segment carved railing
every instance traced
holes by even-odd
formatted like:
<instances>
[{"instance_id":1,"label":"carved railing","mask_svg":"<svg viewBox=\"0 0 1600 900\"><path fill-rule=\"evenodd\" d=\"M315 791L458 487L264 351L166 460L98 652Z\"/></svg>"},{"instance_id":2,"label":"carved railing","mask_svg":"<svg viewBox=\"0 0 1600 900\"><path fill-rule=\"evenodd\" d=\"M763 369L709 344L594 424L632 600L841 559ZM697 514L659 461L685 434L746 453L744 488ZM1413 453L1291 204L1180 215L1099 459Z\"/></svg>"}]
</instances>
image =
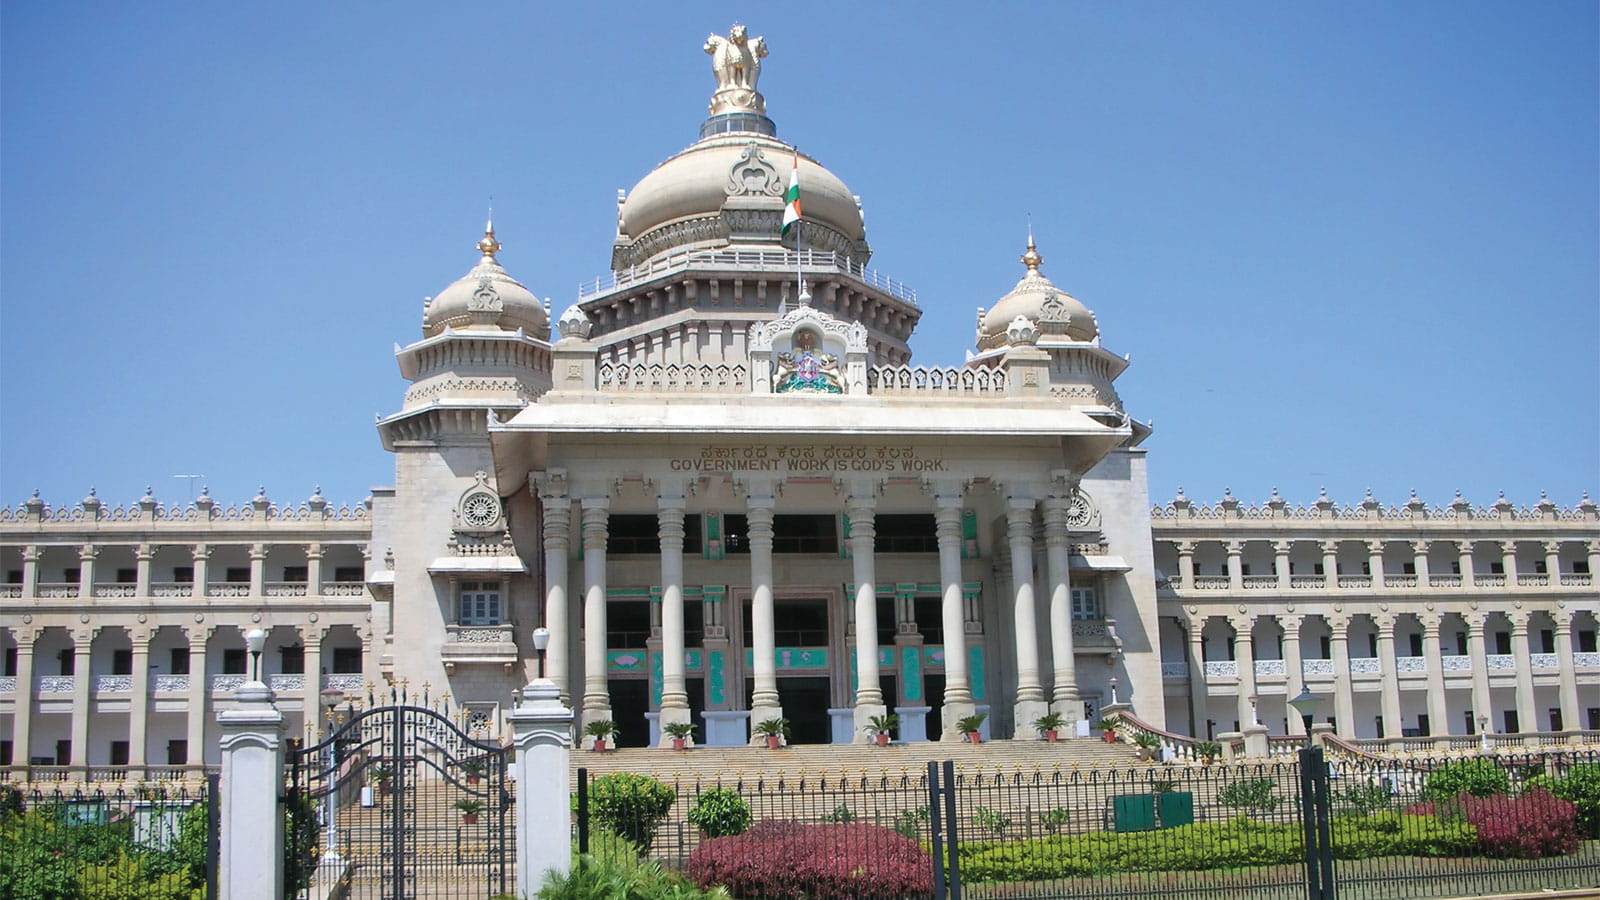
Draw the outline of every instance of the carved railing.
<instances>
[{"instance_id":1,"label":"carved railing","mask_svg":"<svg viewBox=\"0 0 1600 900\"><path fill-rule=\"evenodd\" d=\"M946 394L957 395L980 394L1002 394L1006 391L1007 375L1003 369L989 368L898 366L884 365L868 369L868 386L871 393L886 395L907 394Z\"/></svg>"},{"instance_id":2,"label":"carved railing","mask_svg":"<svg viewBox=\"0 0 1600 900\"><path fill-rule=\"evenodd\" d=\"M263 586L263 591L266 597L303 597L308 595L308 583L303 581L291 582L266 582Z\"/></svg>"},{"instance_id":3,"label":"carved railing","mask_svg":"<svg viewBox=\"0 0 1600 900\"><path fill-rule=\"evenodd\" d=\"M580 302L618 289L645 282L675 272L696 269L796 272L797 267L805 271L823 271L843 275L887 293L915 307L916 290L852 259L834 252L804 251L799 254L789 251L755 250L724 250L720 251L682 251L661 256L642 266L634 266L578 284L578 298Z\"/></svg>"},{"instance_id":4,"label":"carved railing","mask_svg":"<svg viewBox=\"0 0 1600 900\"><path fill-rule=\"evenodd\" d=\"M748 368L742 364L636 364L617 362L600 364L597 371L598 389L605 392L632 393L744 393L749 392Z\"/></svg>"},{"instance_id":5,"label":"carved railing","mask_svg":"<svg viewBox=\"0 0 1600 900\"><path fill-rule=\"evenodd\" d=\"M366 595L366 586L364 582L323 582L320 591L321 596L344 597L361 597Z\"/></svg>"},{"instance_id":6,"label":"carved railing","mask_svg":"<svg viewBox=\"0 0 1600 900\"><path fill-rule=\"evenodd\" d=\"M1201 762L1202 758L1196 751L1197 739L1158 728L1143 720L1127 709L1108 715L1108 721L1115 721L1115 730L1119 738L1135 742L1139 735L1149 735L1157 738L1159 755L1156 759L1196 763Z\"/></svg>"},{"instance_id":7,"label":"carved railing","mask_svg":"<svg viewBox=\"0 0 1600 900\"><path fill-rule=\"evenodd\" d=\"M227 521L267 520L272 521L358 521L367 519L370 513L365 504L335 506L317 497L297 505L280 506L270 503L259 507L254 504L220 506L206 497L186 505L168 506L159 503L110 506L103 504L53 506L43 503L36 505L0 506L0 523L36 521L47 523L66 523L90 521L132 522L151 521L191 522L220 520Z\"/></svg>"},{"instance_id":8,"label":"carved railing","mask_svg":"<svg viewBox=\"0 0 1600 900\"><path fill-rule=\"evenodd\" d=\"M1167 504L1152 507L1151 517L1158 520L1212 520L1217 519L1272 520L1360 519L1402 521L1434 520L1535 521L1592 521L1600 519L1600 508L1585 495L1575 507L1561 507L1547 500L1533 506L1517 506L1503 499L1490 506L1475 506L1458 497L1449 505L1429 505L1415 499L1403 505L1384 505L1372 499L1356 504L1340 504L1323 496L1310 505L1292 504L1277 497L1259 505L1242 503L1228 495L1216 504L1195 503L1181 495Z\"/></svg>"},{"instance_id":9,"label":"carved railing","mask_svg":"<svg viewBox=\"0 0 1600 900\"><path fill-rule=\"evenodd\" d=\"M158 693L182 693L189 691L190 681L190 674L155 674L153 678L153 690Z\"/></svg>"}]
</instances>

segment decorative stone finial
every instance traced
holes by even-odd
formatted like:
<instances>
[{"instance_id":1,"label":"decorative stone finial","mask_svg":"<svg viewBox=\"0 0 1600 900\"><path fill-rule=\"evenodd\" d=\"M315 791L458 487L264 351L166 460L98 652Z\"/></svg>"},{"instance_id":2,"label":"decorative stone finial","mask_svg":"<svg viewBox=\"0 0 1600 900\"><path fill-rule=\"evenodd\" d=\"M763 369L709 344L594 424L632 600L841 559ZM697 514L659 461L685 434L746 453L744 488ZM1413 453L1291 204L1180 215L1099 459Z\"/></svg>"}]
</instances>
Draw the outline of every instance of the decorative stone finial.
<instances>
[{"instance_id":1,"label":"decorative stone finial","mask_svg":"<svg viewBox=\"0 0 1600 900\"><path fill-rule=\"evenodd\" d=\"M750 38L744 25L734 24L727 37L713 34L708 37L703 47L704 52L712 56L712 69L717 85L710 102L709 111L712 116L742 112L750 112L765 115L764 97L756 90L761 68L761 59L767 56L768 51L763 37Z\"/></svg>"},{"instance_id":2,"label":"decorative stone finial","mask_svg":"<svg viewBox=\"0 0 1600 900\"><path fill-rule=\"evenodd\" d=\"M1019 315L1012 320L1006 331L1007 341L1014 346L1032 346L1036 344L1040 336L1040 330L1036 323L1024 316Z\"/></svg>"},{"instance_id":3,"label":"decorative stone finial","mask_svg":"<svg viewBox=\"0 0 1600 900\"><path fill-rule=\"evenodd\" d=\"M496 262L496 254L502 247L501 243L497 241L491 219L487 220L484 237L475 245L483 255L484 261Z\"/></svg>"},{"instance_id":4,"label":"decorative stone finial","mask_svg":"<svg viewBox=\"0 0 1600 900\"><path fill-rule=\"evenodd\" d=\"M572 338L582 340L587 339L593 330L594 324L578 304L573 304L567 308L558 321L557 326L562 339Z\"/></svg>"}]
</instances>

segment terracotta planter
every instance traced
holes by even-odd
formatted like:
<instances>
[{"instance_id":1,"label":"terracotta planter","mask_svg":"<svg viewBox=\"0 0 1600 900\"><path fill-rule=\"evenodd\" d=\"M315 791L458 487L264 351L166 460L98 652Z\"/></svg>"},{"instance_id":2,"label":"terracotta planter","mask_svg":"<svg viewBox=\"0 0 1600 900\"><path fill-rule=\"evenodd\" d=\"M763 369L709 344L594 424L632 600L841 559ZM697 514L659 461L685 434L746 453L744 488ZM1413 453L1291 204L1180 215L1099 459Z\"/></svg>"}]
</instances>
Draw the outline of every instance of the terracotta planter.
<instances>
[{"instance_id":1,"label":"terracotta planter","mask_svg":"<svg viewBox=\"0 0 1600 900\"><path fill-rule=\"evenodd\" d=\"M465 782L469 785L475 785L479 783L481 778L478 774L468 774Z\"/></svg>"},{"instance_id":2,"label":"terracotta planter","mask_svg":"<svg viewBox=\"0 0 1600 900\"><path fill-rule=\"evenodd\" d=\"M686 749L686 738L673 737L671 740L672 742L672 749L675 751L682 751Z\"/></svg>"},{"instance_id":3,"label":"terracotta planter","mask_svg":"<svg viewBox=\"0 0 1600 900\"><path fill-rule=\"evenodd\" d=\"M968 741L973 744L979 744L982 740L980 731L967 732Z\"/></svg>"},{"instance_id":4,"label":"terracotta planter","mask_svg":"<svg viewBox=\"0 0 1600 900\"><path fill-rule=\"evenodd\" d=\"M781 745L781 737L774 735L769 735L764 737L768 749L778 749Z\"/></svg>"},{"instance_id":5,"label":"terracotta planter","mask_svg":"<svg viewBox=\"0 0 1600 900\"><path fill-rule=\"evenodd\" d=\"M462 825L475 825L478 821L478 813L463 813L461 819Z\"/></svg>"},{"instance_id":6,"label":"terracotta planter","mask_svg":"<svg viewBox=\"0 0 1600 900\"><path fill-rule=\"evenodd\" d=\"M889 745L889 735L884 733L877 733L875 737L876 744L881 747Z\"/></svg>"},{"instance_id":7,"label":"terracotta planter","mask_svg":"<svg viewBox=\"0 0 1600 900\"><path fill-rule=\"evenodd\" d=\"M390 796L392 789L392 784L389 779L379 780L378 785L380 796Z\"/></svg>"},{"instance_id":8,"label":"terracotta planter","mask_svg":"<svg viewBox=\"0 0 1600 900\"><path fill-rule=\"evenodd\" d=\"M1105 731L1103 734L1103 740L1107 743L1115 743L1117 739L1116 733L1113 731Z\"/></svg>"},{"instance_id":9,"label":"terracotta planter","mask_svg":"<svg viewBox=\"0 0 1600 900\"><path fill-rule=\"evenodd\" d=\"M1058 742L1058 730L1046 730L1044 733L1044 740L1049 743L1054 743Z\"/></svg>"},{"instance_id":10,"label":"terracotta planter","mask_svg":"<svg viewBox=\"0 0 1600 900\"><path fill-rule=\"evenodd\" d=\"M596 738L593 743L593 752L604 752L607 748L607 741L603 738Z\"/></svg>"}]
</instances>

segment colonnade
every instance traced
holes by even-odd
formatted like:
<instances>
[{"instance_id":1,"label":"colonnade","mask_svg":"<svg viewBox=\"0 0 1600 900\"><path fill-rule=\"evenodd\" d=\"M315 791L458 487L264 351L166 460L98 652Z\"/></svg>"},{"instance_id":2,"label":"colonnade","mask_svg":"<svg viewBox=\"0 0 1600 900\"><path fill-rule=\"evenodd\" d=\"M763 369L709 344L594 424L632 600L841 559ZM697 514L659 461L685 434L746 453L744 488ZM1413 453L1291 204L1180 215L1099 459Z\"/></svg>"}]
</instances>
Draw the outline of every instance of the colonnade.
<instances>
[{"instance_id":1,"label":"colonnade","mask_svg":"<svg viewBox=\"0 0 1600 900\"><path fill-rule=\"evenodd\" d=\"M1563 729L1581 727L1573 628L1578 611L1561 607L1532 609L1509 604L1503 609L1475 609L1465 604L1432 610L1392 610L1374 604L1371 610L1300 609L1293 614L1233 614L1224 617L1232 629L1231 642L1238 721L1247 725L1258 715L1254 705L1258 698L1254 635L1257 623L1264 619L1282 627L1282 656L1287 695L1309 682L1332 687L1332 714L1341 733L1352 734L1356 715L1352 660L1376 660L1376 669L1367 663L1360 674L1377 675L1384 738L1402 737L1401 673L1423 672L1429 728L1436 734L1450 734L1446 672L1468 675L1472 716L1489 716L1492 709L1490 669L1512 669L1519 731L1539 731L1529 625L1535 614L1548 614L1553 622L1553 668L1557 675L1557 693ZM1207 675L1203 630L1210 617L1202 610L1186 615L1190 703L1199 718L1218 679ZM1348 649L1352 621L1363 615L1375 625L1376 657L1352 657ZM1400 656L1395 647L1398 620L1405 615L1415 616L1420 626L1420 656ZM1455 615L1465 623L1466 654L1444 655L1441 632L1448 616ZM1486 636L1490 616L1504 615L1509 623L1510 654L1488 654ZM1303 625L1311 618L1321 618L1329 628L1327 656L1306 654ZM1304 727L1297 714L1286 717L1289 734L1304 734Z\"/></svg>"},{"instance_id":2,"label":"colonnade","mask_svg":"<svg viewBox=\"0 0 1600 900\"><path fill-rule=\"evenodd\" d=\"M1027 723L1053 708L1072 721L1083 717L1076 679L1071 621L1068 509L1073 491L1059 480L1049 490L1012 490L1005 495L1007 540L1012 562L1011 606L1018 677L1014 698L1015 722ZM547 647L548 675L569 697L572 660L567 640L568 552L572 539L571 508L575 502L582 511L584 671L582 690L583 725L612 717L607 687L606 618L608 493L573 490L565 470L553 469L531 476L543 508L542 527L545 558L545 621L552 634ZM941 733L954 736L956 721L976 711L969 665L962 559L963 486L958 481L925 484L931 495L938 559L945 686ZM773 526L780 479L741 481L747 528L752 673L751 722L783 716L778 690L774 606ZM686 484L661 479L656 490L661 586L661 726L690 720L684 657L683 560ZM879 482L861 478L846 484L844 509L849 518L855 628L853 645L857 661L878 660L875 517ZM1040 673L1034 592L1035 515L1042 499L1049 599L1048 622L1053 661L1053 695L1047 695ZM858 664L853 703L857 734L864 740L867 720L889 709L876 664Z\"/></svg>"}]
</instances>

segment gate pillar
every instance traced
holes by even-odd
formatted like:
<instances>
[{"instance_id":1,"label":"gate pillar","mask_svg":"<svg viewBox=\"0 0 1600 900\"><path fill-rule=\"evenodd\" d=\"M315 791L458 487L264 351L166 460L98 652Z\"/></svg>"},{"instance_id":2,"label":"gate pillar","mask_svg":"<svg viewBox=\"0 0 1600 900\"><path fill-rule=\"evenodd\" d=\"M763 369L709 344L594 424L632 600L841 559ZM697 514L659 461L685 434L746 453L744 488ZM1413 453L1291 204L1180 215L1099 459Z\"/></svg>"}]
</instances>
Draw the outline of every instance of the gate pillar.
<instances>
[{"instance_id":1,"label":"gate pillar","mask_svg":"<svg viewBox=\"0 0 1600 900\"><path fill-rule=\"evenodd\" d=\"M255 680L236 689L237 708L218 713L221 735L219 884L221 896L234 900L280 900L283 896L284 828L267 825L280 821L279 796L283 782L283 755L284 717L274 705L275 695L265 684Z\"/></svg>"},{"instance_id":2,"label":"gate pillar","mask_svg":"<svg viewBox=\"0 0 1600 900\"><path fill-rule=\"evenodd\" d=\"M522 691L523 702L509 715L515 752L514 773L517 794L514 809L516 828L517 896L536 897L545 873L551 869L564 873L570 868L571 844L570 800L570 750L572 743L573 711L561 703L558 687L551 680L540 678L529 683Z\"/></svg>"}]
</instances>

